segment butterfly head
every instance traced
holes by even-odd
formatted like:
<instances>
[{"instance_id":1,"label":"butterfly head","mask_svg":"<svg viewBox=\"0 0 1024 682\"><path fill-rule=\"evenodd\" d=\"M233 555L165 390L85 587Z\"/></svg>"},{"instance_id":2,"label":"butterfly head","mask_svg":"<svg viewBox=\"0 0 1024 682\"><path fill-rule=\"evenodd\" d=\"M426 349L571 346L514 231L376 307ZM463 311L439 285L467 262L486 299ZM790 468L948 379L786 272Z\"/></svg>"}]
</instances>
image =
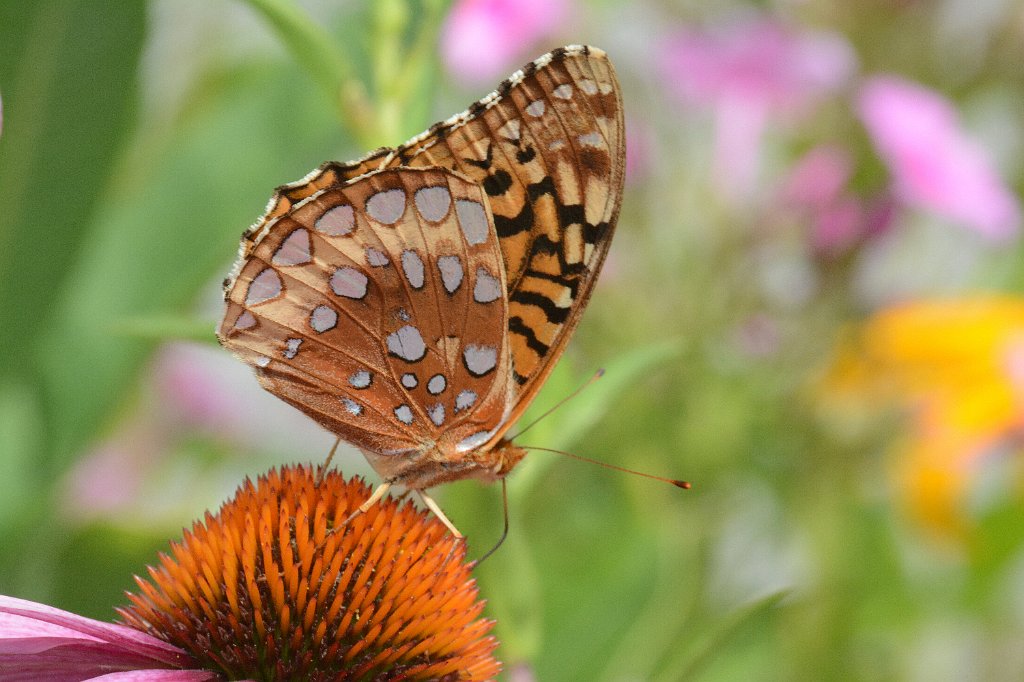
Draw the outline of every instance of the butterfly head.
<instances>
[{"instance_id":1,"label":"butterfly head","mask_svg":"<svg viewBox=\"0 0 1024 682\"><path fill-rule=\"evenodd\" d=\"M525 449L513 444L510 440L502 439L492 448L486 452L486 457L491 465L492 476L489 480L499 480L504 478L519 462L527 454Z\"/></svg>"},{"instance_id":2,"label":"butterfly head","mask_svg":"<svg viewBox=\"0 0 1024 682\"><path fill-rule=\"evenodd\" d=\"M380 475L387 481L413 489L423 490L445 483L465 479L475 479L490 483L504 478L526 454L526 450L503 438L491 447L486 446L464 451L447 448L439 443L416 454L409 453L401 457L391 457L364 450L365 455Z\"/></svg>"}]
</instances>

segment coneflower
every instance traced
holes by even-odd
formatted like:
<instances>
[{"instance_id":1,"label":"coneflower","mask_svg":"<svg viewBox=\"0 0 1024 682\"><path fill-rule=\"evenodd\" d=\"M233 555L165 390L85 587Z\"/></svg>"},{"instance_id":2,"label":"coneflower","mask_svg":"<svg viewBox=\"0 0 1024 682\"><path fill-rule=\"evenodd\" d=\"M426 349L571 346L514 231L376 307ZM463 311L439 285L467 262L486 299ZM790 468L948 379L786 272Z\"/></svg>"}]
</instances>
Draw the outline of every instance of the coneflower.
<instances>
[{"instance_id":1,"label":"coneflower","mask_svg":"<svg viewBox=\"0 0 1024 682\"><path fill-rule=\"evenodd\" d=\"M131 605L117 610L128 627L98 622L25 601L0 600L0 678L7 679L83 680L118 671L138 671L131 680L491 680L501 667L492 654L498 642L488 634L493 623L480 617L483 608L460 542L456 541L439 521L409 504L386 500L344 523L372 491L363 482L328 473L320 483L307 467L288 467L245 482L216 515L208 514L149 569L149 579L137 578L139 593L128 595Z\"/></svg>"}]
</instances>

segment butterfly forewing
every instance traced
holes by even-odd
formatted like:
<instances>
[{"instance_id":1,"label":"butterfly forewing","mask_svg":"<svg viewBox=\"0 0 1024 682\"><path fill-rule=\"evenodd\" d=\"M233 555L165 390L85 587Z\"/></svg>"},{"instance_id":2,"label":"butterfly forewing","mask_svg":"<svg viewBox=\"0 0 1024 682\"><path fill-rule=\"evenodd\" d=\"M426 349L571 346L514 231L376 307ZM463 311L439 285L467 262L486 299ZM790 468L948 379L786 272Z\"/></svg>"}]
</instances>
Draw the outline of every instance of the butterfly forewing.
<instances>
[{"instance_id":1,"label":"butterfly forewing","mask_svg":"<svg viewBox=\"0 0 1024 682\"><path fill-rule=\"evenodd\" d=\"M228 294L229 308L219 332L222 342L252 364L264 386L357 446L384 456L423 450L445 438L454 444L494 430L506 416L510 388L503 269L486 198L479 185L444 169L384 170L317 193L295 205L253 249Z\"/></svg>"},{"instance_id":2,"label":"butterfly forewing","mask_svg":"<svg viewBox=\"0 0 1024 682\"><path fill-rule=\"evenodd\" d=\"M585 306L609 246L621 203L625 146L621 97L614 71L604 51L583 46L562 47L526 66L473 106L393 149L383 148L349 164L327 163L297 183L279 188L265 214L244 236L237 279L228 278L229 309L220 332L223 342L256 367L264 386L370 453L421 451L440 440L488 451L528 405L559 357ZM435 224L425 218L415 201L416 191L444 181L451 195L482 205L488 234L468 239L464 222L479 223L479 212L452 212ZM311 316L318 306L329 306L340 316L337 329L310 333ZM342 268L356 268L367 277L367 296L354 301L333 293L330 278L336 278L343 291L361 292L361 276ZM340 205L352 205L355 230L340 236L316 231L318 218L336 232L349 216ZM400 206L386 197L400 185L405 197L402 216L388 223ZM279 277L283 293L268 301L247 303L275 290L278 281L262 272L269 268ZM301 263L306 237L288 238L298 228L308 231L311 259ZM372 373L373 389L352 387L351 377ZM440 374L448 392L434 395L425 384ZM456 263L456 256L466 283L454 290ZM292 352L301 333L300 351Z\"/></svg>"}]
</instances>

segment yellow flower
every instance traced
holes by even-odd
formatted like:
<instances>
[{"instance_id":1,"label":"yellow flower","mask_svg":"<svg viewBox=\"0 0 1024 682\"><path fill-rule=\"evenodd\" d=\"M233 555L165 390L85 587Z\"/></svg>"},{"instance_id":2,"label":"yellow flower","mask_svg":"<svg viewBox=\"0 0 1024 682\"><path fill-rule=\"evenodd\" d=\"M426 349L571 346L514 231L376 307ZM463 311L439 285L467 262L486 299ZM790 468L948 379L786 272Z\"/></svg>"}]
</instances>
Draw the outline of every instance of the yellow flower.
<instances>
[{"instance_id":1,"label":"yellow flower","mask_svg":"<svg viewBox=\"0 0 1024 682\"><path fill-rule=\"evenodd\" d=\"M480 617L483 607L464 555L464 545L453 538L439 521L409 505L385 499L343 525L353 510L369 497L372 490L359 480L345 481L333 471L318 483L308 468L292 467L264 474L255 485L247 481L216 515L208 514L149 571L150 580L137 578L140 593L128 595L132 605L118 611L126 623L184 649L206 669L218 671L227 679L274 680L491 680L501 667L492 655L498 641L488 635L493 623Z\"/></svg>"},{"instance_id":2,"label":"yellow flower","mask_svg":"<svg viewBox=\"0 0 1024 682\"><path fill-rule=\"evenodd\" d=\"M851 392L876 404L878 397L893 401L910 411L910 429L897 443L894 475L911 512L929 527L949 534L966 530L964 503L981 459L1024 424L1024 300L1000 295L912 302L892 307L875 315L864 325L856 341L843 348L827 382L832 394Z\"/></svg>"}]
</instances>

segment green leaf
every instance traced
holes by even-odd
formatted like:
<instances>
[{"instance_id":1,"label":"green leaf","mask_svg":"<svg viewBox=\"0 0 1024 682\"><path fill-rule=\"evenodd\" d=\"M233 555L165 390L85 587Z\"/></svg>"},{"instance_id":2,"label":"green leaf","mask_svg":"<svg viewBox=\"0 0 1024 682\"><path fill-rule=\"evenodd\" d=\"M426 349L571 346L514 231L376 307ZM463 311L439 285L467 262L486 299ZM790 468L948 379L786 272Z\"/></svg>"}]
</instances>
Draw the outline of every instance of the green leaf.
<instances>
[{"instance_id":1,"label":"green leaf","mask_svg":"<svg viewBox=\"0 0 1024 682\"><path fill-rule=\"evenodd\" d=\"M131 317L113 325L112 330L113 334L158 341L182 340L217 345L214 321L170 314Z\"/></svg>"},{"instance_id":2,"label":"green leaf","mask_svg":"<svg viewBox=\"0 0 1024 682\"><path fill-rule=\"evenodd\" d=\"M695 646L683 648L679 656L668 663L664 668L664 672L655 679L667 682L696 679L711 663L719 653L725 651L730 641L740 635L743 631L760 625L788 594L787 590L773 593L759 599L744 607L725 619L709 633L705 634Z\"/></svg>"},{"instance_id":3,"label":"green leaf","mask_svg":"<svg viewBox=\"0 0 1024 682\"><path fill-rule=\"evenodd\" d=\"M250 6L261 14L296 60L322 89L326 98L337 111L342 121L364 146L373 148L377 130L372 104L368 99L365 86L357 76L350 57L344 53L340 45L328 32L312 21L308 15L294 3L286 0L245 0Z\"/></svg>"},{"instance_id":4,"label":"green leaf","mask_svg":"<svg viewBox=\"0 0 1024 682\"><path fill-rule=\"evenodd\" d=\"M543 645L543 618L544 610L541 588L542 582L526 535L522 532L524 525L520 518L509 519L513 529L499 550L501 556L500 560L489 559L476 570L481 584L481 591L488 601L488 617L494 618L497 622L495 634L502 643L501 656L510 663L531 660L537 656Z\"/></svg>"},{"instance_id":5,"label":"green leaf","mask_svg":"<svg viewBox=\"0 0 1024 682\"><path fill-rule=\"evenodd\" d=\"M11 384L0 384L0 528L7 526L15 515L22 511L29 502L36 485L37 475L34 464L42 443L42 422L37 394L25 385Z\"/></svg>"},{"instance_id":6,"label":"green leaf","mask_svg":"<svg viewBox=\"0 0 1024 682\"><path fill-rule=\"evenodd\" d=\"M38 352L48 392L54 446L60 457L67 457L97 432L109 415L127 396L125 391L154 343L123 335L125 321L183 309L201 288L226 273L237 251L238 235L266 203L267 197L283 178L297 177L323 160L321 149L332 148L322 131L334 131L329 114L304 92L292 69L248 68L218 82L201 106L166 139L144 145L143 162L127 166L122 175L127 179L91 226L90 237L72 271L67 288L49 308L51 330Z\"/></svg>"},{"instance_id":7,"label":"green leaf","mask_svg":"<svg viewBox=\"0 0 1024 682\"><path fill-rule=\"evenodd\" d=\"M536 444L539 448L566 449L595 426L618 402L628 398L628 388L637 384L638 380L658 365L675 356L679 351L679 344L672 340L644 346L620 355L608 364L601 378L588 386L568 403L530 427L529 435L517 440L517 444ZM540 397L513 431L527 427L559 401L567 397L584 382L572 372L564 361L551 374ZM509 480L510 495L521 495L531 489L552 464L557 455L539 454L526 458Z\"/></svg>"},{"instance_id":8,"label":"green leaf","mask_svg":"<svg viewBox=\"0 0 1024 682\"><path fill-rule=\"evenodd\" d=\"M0 349L0 374L29 374L36 338L42 334L55 295L69 279L71 269L133 120L137 90L136 69L144 38L146 3L130 2L105 12L94 3L70 0L45 0L38 2L0 2L0 85L4 100L4 129L0 141L0 193L4 206L0 214Z\"/></svg>"}]
</instances>

